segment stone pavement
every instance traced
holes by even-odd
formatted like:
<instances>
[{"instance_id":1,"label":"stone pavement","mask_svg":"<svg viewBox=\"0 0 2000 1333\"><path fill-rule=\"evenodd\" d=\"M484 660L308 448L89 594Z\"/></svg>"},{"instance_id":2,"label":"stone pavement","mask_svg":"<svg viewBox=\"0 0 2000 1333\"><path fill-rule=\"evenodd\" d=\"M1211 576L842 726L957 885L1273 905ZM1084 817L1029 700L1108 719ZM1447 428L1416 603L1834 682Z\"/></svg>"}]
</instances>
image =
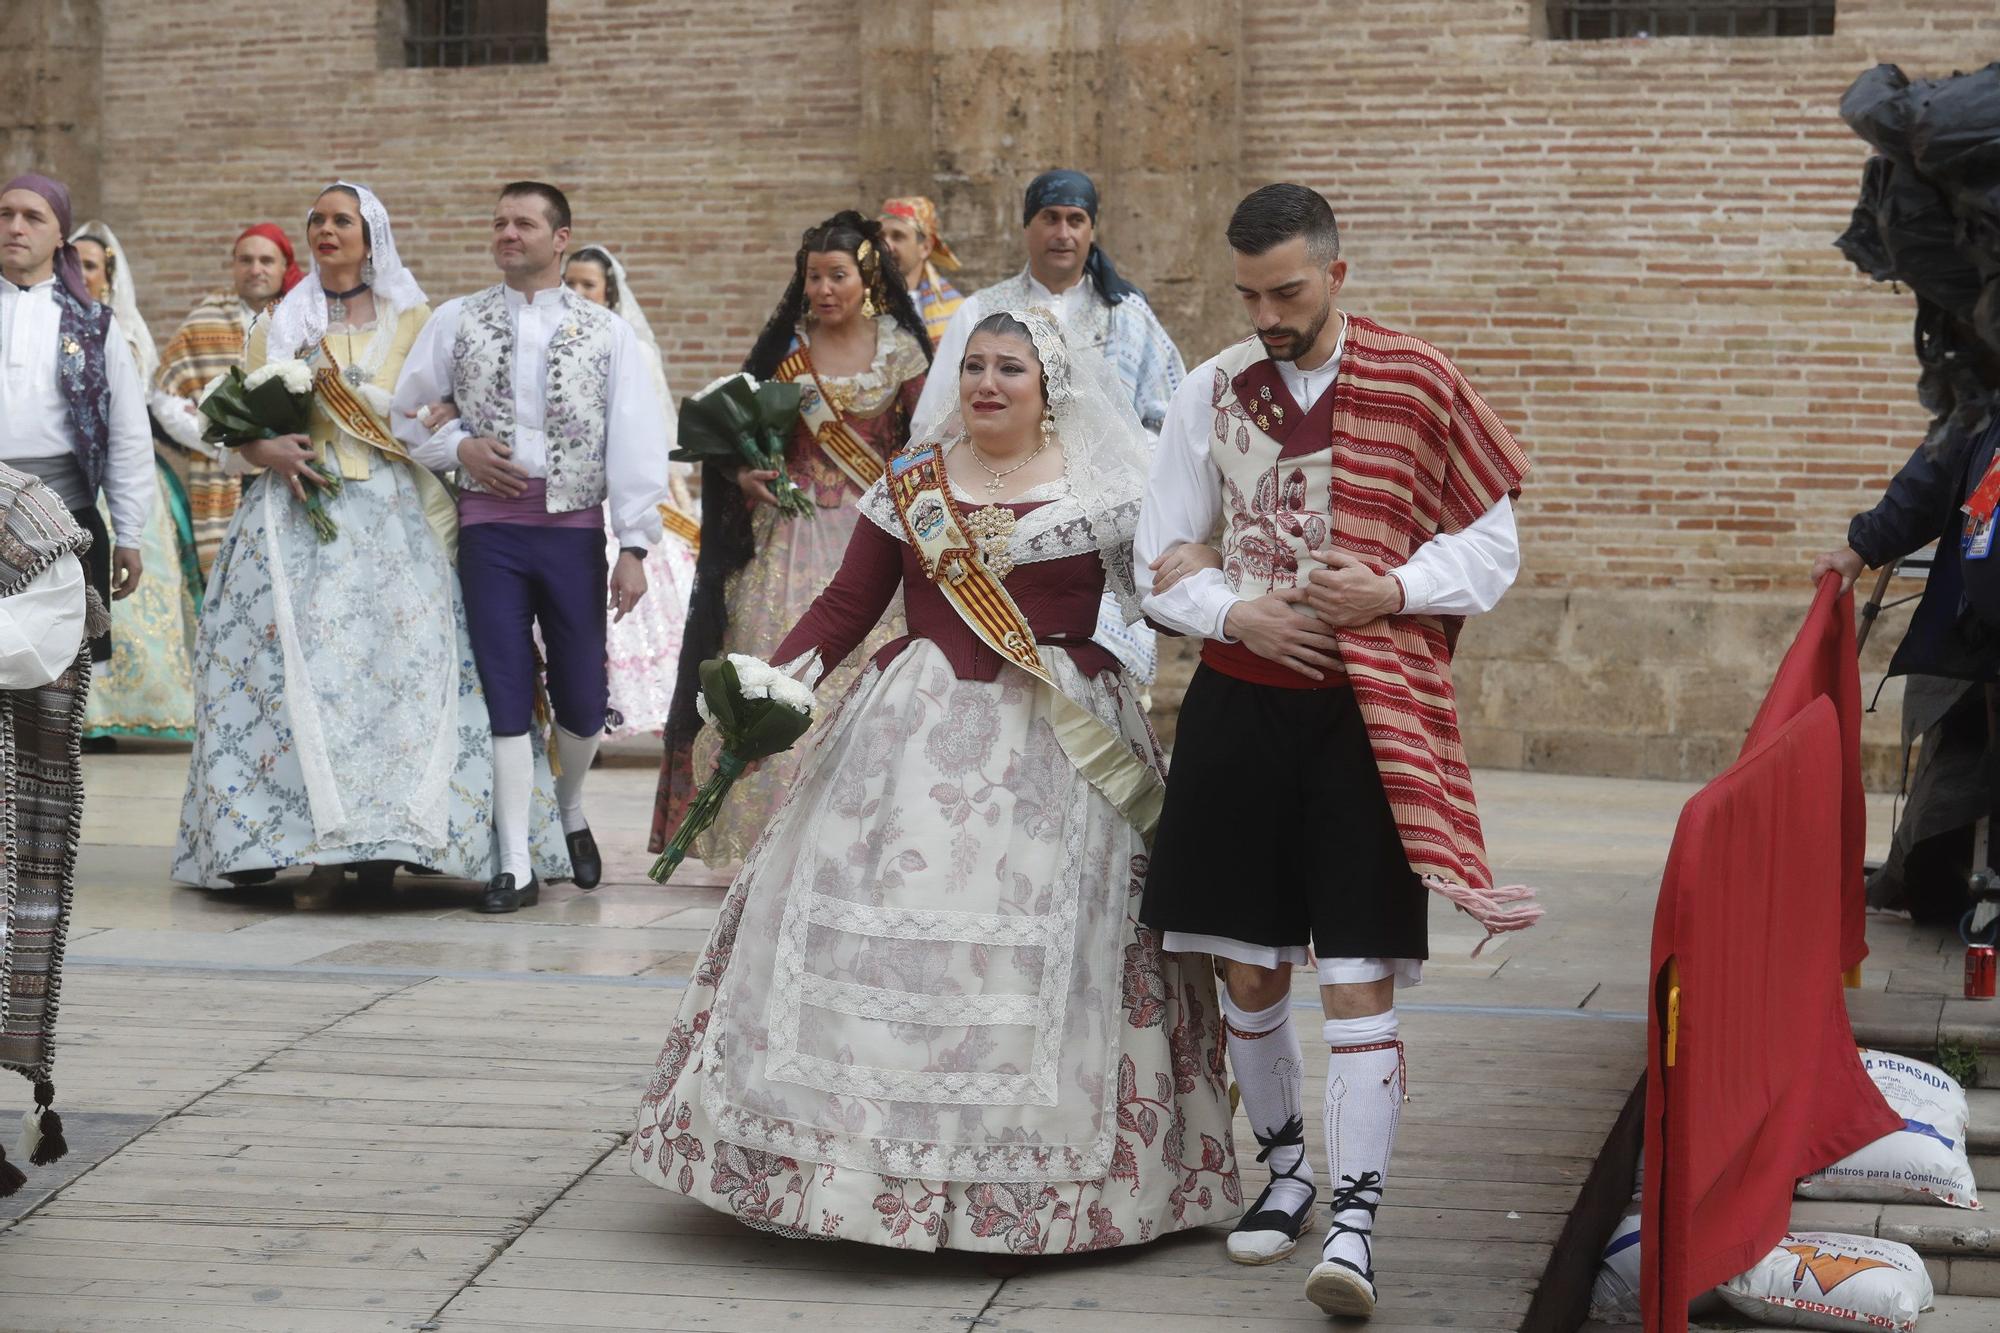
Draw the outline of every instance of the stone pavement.
<instances>
[{"instance_id":1,"label":"stone pavement","mask_svg":"<svg viewBox=\"0 0 2000 1333\"><path fill-rule=\"evenodd\" d=\"M0 1206L0 1328L46 1330L770 1329L1188 1330L1325 1328L1301 1294L1310 1251L1262 1270L1226 1262L1219 1228L1093 1257L1012 1261L778 1240L632 1178L622 1149L640 1093L723 890L695 866L669 889L643 879L651 771L610 766L593 777L593 816L608 858L606 884L590 895L559 885L536 908L496 919L472 913L473 886L405 876L391 899L295 913L284 887L219 895L172 887L165 878L185 767L182 752L163 746L90 759L85 852L61 1018L58 1082L73 1154ZM1467 958L1477 930L1437 909L1426 983L1403 998L1412 1094L1380 1223L1381 1329L1515 1329L1578 1185L1642 1062L1642 987L1653 893L1685 785L1493 772L1480 783L1498 874L1542 887L1551 913L1542 928ZM0 1124L25 1107L25 1083L0 1084ZM1870 803L1876 843L1886 838L1888 802ZM1324 1074L1308 1054L1309 1103Z\"/></svg>"}]
</instances>

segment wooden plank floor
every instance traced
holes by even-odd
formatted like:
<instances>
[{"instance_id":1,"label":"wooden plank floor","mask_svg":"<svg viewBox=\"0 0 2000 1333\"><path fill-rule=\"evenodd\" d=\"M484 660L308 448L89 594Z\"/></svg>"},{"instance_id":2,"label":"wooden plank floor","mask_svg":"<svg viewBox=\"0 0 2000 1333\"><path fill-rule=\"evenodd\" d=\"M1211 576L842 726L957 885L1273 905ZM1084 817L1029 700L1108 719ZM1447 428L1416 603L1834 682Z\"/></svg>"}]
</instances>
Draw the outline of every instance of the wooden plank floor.
<instances>
[{"instance_id":1,"label":"wooden plank floor","mask_svg":"<svg viewBox=\"0 0 2000 1333\"><path fill-rule=\"evenodd\" d=\"M133 804L131 819L94 822L72 968L65 987L58 1086L84 1165L0 1227L0 1328L30 1330L706 1329L1257 1330L1327 1327L1301 1294L1314 1250L1263 1269L1227 1263L1219 1226L1109 1255L1021 1261L777 1239L631 1177L623 1150L639 1095L719 896L714 884L645 885L636 834L606 842L612 873L596 895L559 890L514 919L472 915L465 886L414 883L390 901L327 913L294 914L284 894L203 895L164 883L165 792L177 800L180 757L164 752L93 764L93 786ZM1512 848L1509 874L1546 885L1554 912L1548 929L1467 960L1472 934L1437 912L1427 983L1402 997L1412 1088L1377 1236L1383 1301L1374 1329L1516 1329L1575 1192L1639 1065L1643 1030L1616 1002L1642 970L1653 876L1683 788L1508 776L1486 784L1496 845ZM593 779L601 829L642 830L651 775L613 768ZM1316 1104L1325 1053L1308 1040L1308 1103ZM1572 843L1580 806L1600 816L1584 853ZM25 1085L0 1102L0 1122L21 1109Z\"/></svg>"}]
</instances>

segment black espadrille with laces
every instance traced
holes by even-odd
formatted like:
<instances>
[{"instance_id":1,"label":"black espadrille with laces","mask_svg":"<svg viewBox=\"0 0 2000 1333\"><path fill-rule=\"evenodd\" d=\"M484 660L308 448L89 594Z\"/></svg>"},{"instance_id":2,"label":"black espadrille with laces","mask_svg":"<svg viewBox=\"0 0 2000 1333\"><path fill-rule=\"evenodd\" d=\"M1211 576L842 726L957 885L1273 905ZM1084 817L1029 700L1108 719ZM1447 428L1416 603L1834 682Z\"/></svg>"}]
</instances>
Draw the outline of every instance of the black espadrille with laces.
<instances>
[{"instance_id":1,"label":"black espadrille with laces","mask_svg":"<svg viewBox=\"0 0 2000 1333\"><path fill-rule=\"evenodd\" d=\"M1292 1168L1282 1171L1273 1169L1272 1180L1226 1239L1227 1253L1233 1261L1248 1265L1265 1265L1289 1257L1307 1226L1317 1198L1303 1150ZM1278 1149L1304 1146L1304 1126L1301 1116L1293 1116L1269 1136L1252 1132L1261 1148L1256 1161L1267 1162ZM1271 1194L1278 1180L1299 1180L1306 1186L1307 1196L1294 1211L1268 1205Z\"/></svg>"}]
</instances>

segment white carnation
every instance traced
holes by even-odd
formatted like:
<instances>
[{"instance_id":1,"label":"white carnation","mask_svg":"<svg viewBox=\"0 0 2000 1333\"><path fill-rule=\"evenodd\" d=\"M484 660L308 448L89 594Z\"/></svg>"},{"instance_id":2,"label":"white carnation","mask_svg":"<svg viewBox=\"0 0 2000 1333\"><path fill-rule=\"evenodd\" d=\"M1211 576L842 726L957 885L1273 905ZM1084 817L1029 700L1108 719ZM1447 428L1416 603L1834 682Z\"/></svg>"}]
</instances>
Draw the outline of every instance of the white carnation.
<instances>
[{"instance_id":1,"label":"white carnation","mask_svg":"<svg viewBox=\"0 0 2000 1333\"><path fill-rule=\"evenodd\" d=\"M799 681L781 675L770 685L770 697L779 704L803 715L810 716L814 713L815 701L812 690Z\"/></svg>"},{"instance_id":2,"label":"white carnation","mask_svg":"<svg viewBox=\"0 0 2000 1333\"><path fill-rule=\"evenodd\" d=\"M695 709L705 725L713 725L715 720L709 708L704 694L698 692L695 701Z\"/></svg>"},{"instance_id":3,"label":"white carnation","mask_svg":"<svg viewBox=\"0 0 2000 1333\"><path fill-rule=\"evenodd\" d=\"M313 375L311 368L303 361L293 359L269 362L245 375L245 390L253 390L274 377L280 379L287 392L294 394L304 394L312 389Z\"/></svg>"},{"instance_id":4,"label":"white carnation","mask_svg":"<svg viewBox=\"0 0 2000 1333\"><path fill-rule=\"evenodd\" d=\"M810 689L761 659L744 654L729 654L728 659L736 673L742 698L754 700L771 699L792 710L809 716L813 713L814 699Z\"/></svg>"},{"instance_id":5,"label":"white carnation","mask_svg":"<svg viewBox=\"0 0 2000 1333\"><path fill-rule=\"evenodd\" d=\"M757 381L746 372L741 371L717 378L691 397L695 400L699 400L734 380L743 380L753 391L757 386Z\"/></svg>"}]
</instances>

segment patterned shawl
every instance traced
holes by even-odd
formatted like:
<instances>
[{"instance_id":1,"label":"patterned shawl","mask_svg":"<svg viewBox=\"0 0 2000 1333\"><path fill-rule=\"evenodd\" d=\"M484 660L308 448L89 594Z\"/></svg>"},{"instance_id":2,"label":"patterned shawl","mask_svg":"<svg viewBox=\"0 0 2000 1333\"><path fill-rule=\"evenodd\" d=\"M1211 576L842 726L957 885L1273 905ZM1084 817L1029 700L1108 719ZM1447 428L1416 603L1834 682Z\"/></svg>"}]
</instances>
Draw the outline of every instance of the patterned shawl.
<instances>
[{"instance_id":1,"label":"patterned shawl","mask_svg":"<svg viewBox=\"0 0 2000 1333\"><path fill-rule=\"evenodd\" d=\"M0 1067L13 1068L35 1082L35 1102L43 1112L30 1160L41 1165L61 1155L60 1123L52 1111L53 1036L81 825L83 790L80 742L91 668L88 639L107 631L110 617L93 592L88 592L85 634L74 663L46 687L0 692L0 902L7 930L0 942ZM0 465L0 598L14 595L65 554L83 555L91 540L43 483ZM18 1171L0 1157L0 1195L19 1185Z\"/></svg>"},{"instance_id":2,"label":"patterned shawl","mask_svg":"<svg viewBox=\"0 0 2000 1333\"><path fill-rule=\"evenodd\" d=\"M163 352L156 382L160 390L193 401L210 381L243 361L246 329L241 302L233 291L219 291L204 298L184 319Z\"/></svg>"},{"instance_id":3,"label":"patterned shawl","mask_svg":"<svg viewBox=\"0 0 2000 1333\"><path fill-rule=\"evenodd\" d=\"M1352 317L1338 378L1347 395L1334 406L1333 542L1380 572L1403 565L1418 546L1438 532L1460 532L1502 499L1518 492L1529 465L1508 429L1454 365L1431 345L1363 318ZM1419 873L1482 889L1492 884L1459 727L1449 667L1456 626L1432 618L1395 616L1336 632L1339 648L1411 866Z\"/></svg>"},{"instance_id":4,"label":"patterned shawl","mask_svg":"<svg viewBox=\"0 0 2000 1333\"><path fill-rule=\"evenodd\" d=\"M225 290L210 294L188 314L165 348L156 379L157 388L192 403L211 380L244 361L246 329L241 302L233 291ZM241 498L239 480L226 474L219 458L191 451L187 458L186 492L195 553L202 579L212 570L217 552Z\"/></svg>"}]
</instances>

